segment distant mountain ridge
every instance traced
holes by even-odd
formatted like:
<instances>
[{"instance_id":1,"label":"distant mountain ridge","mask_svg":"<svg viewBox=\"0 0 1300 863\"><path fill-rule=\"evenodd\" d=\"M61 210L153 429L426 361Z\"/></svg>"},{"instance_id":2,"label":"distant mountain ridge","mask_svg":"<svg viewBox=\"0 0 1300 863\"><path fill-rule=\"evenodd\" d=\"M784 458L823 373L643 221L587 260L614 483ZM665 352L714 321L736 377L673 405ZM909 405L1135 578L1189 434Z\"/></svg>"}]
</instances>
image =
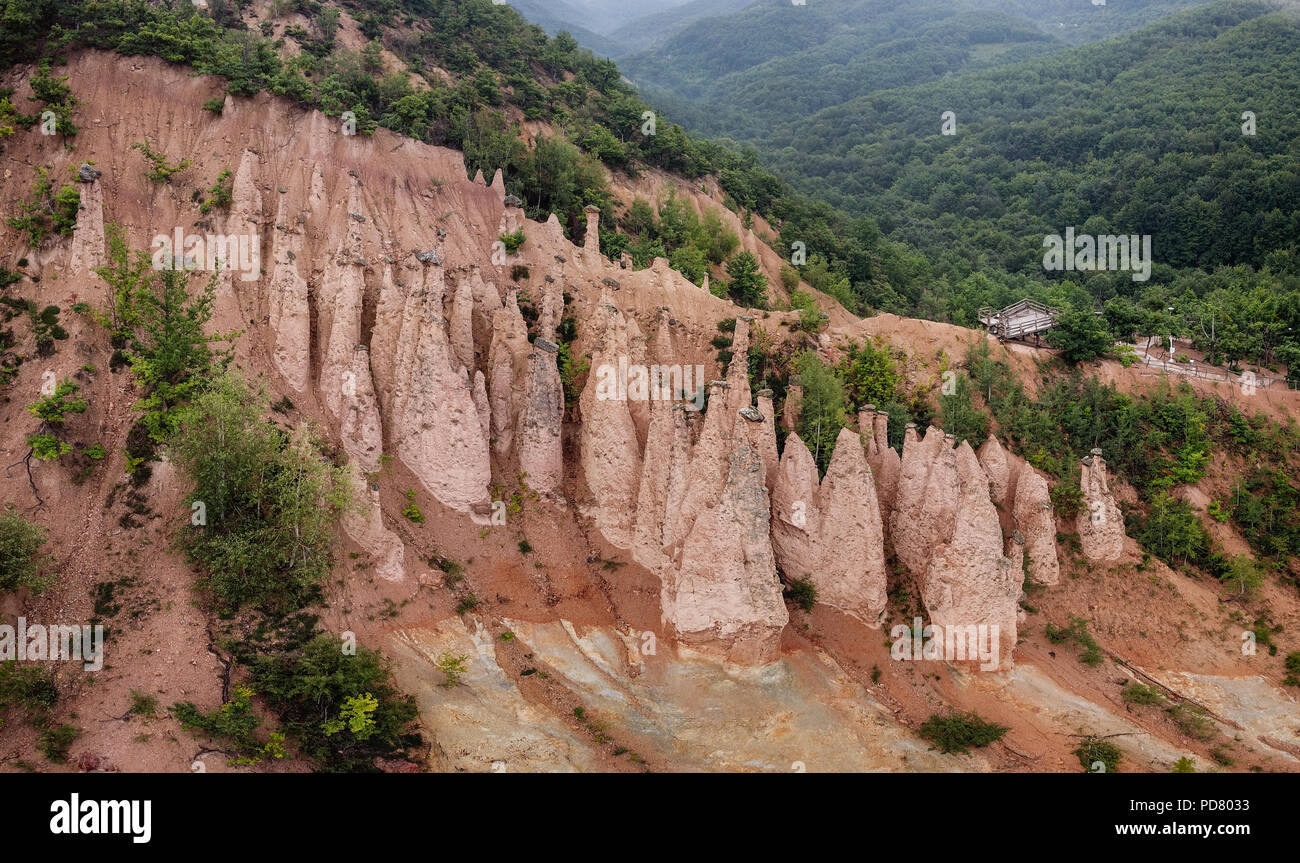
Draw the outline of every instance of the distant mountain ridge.
<instances>
[{"instance_id":1,"label":"distant mountain ridge","mask_svg":"<svg viewBox=\"0 0 1300 863\"><path fill-rule=\"evenodd\" d=\"M698 20L648 51L619 61L625 73L638 87L689 126L705 133L747 139L762 135L773 123L791 121L871 91L919 83L964 70L1010 61L1059 48L1061 44L1031 21L999 12L973 9L958 0L922 0L900 5L888 0L831 0L798 8L780 0L759 0L735 15Z\"/></svg>"},{"instance_id":2,"label":"distant mountain ridge","mask_svg":"<svg viewBox=\"0 0 1300 863\"><path fill-rule=\"evenodd\" d=\"M553 37L563 30L569 32L581 46L603 57L616 57L626 52L626 46L578 23L589 18L582 10L562 0L514 0L510 4L528 21L540 27Z\"/></svg>"}]
</instances>

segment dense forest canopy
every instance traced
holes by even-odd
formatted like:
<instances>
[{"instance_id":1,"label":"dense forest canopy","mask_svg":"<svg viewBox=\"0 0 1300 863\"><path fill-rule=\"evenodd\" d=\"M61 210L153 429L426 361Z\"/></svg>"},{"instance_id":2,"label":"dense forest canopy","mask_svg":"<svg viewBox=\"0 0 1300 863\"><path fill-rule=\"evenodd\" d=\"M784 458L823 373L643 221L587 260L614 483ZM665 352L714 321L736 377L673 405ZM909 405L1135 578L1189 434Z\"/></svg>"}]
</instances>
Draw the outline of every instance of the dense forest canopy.
<instances>
[{"instance_id":1,"label":"dense forest canopy","mask_svg":"<svg viewBox=\"0 0 1300 863\"><path fill-rule=\"evenodd\" d=\"M900 4L885 0L834 0L805 6L760 2L734 16L709 18L694 24L651 50L619 61L628 76L645 92L703 134L723 134L742 139L762 139L779 123L794 123L820 109L841 104L865 92L935 80L957 70L1051 50L1057 44L1029 21L998 13L968 9L956 0L921 0Z\"/></svg>"},{"instance_id":2,"label":"dense forest canopy","mask_svg":"<svg viewBox=\"0 0 1300 863\"><path fill-rule=\"evenodd\" d=\"M1123 4L1124 12L985 0L890 5L864 0L833 0L814 9L761 2L731 18L697 22L659 49L624 64L666 88L647 88L697 131L726 134L809 198L753 195L752 204L781 224L784 243L804 242L813 256L803 276L853 309L879 309L973 326L977 309L1031 297L1062 307L1103 312L1113 338L1127 340L1167 333L1195 337L1215 361L1275 364L1300 358L1294 309L1300 301L1300 112L1294 82L1300 72L1300 22L1292 6L1264 1ZM1051 272L1043 267L1043 239L1072 227L1080 234L1151 236L1155 262L1150 280L1134 281L1129 272ZM1195 7L1114 39L1068 48L1044 41L1039 27L1059 13L1066 25L1091 13L1109 16L1090 38L1131 27L1185 5ZM866 41L854 52L842 34L853 33ZM859 94L816 111L855 86ZM1017 52L1039 50L1047 53L1011 62ZM990 59L986 48L1017 46ZM925 29L937 20L949 25L945 32ZM971 3L989 11L971 18Z\"/></svg>"}]
</instances>

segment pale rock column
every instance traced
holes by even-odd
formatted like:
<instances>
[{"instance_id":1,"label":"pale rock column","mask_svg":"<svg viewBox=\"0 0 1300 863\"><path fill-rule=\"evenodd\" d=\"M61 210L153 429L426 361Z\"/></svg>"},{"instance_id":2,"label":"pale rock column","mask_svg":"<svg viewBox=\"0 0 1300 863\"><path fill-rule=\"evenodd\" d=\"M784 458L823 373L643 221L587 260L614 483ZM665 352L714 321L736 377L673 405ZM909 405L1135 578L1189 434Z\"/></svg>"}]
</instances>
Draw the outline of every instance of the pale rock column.
<instances>
[{"instance_id":1,"label":"pale rock column","mask_svg":"<svg viewBox=\"0 0 1300 863\"><path fill-rule=\"evenodd\" d=\"M889 415L885 412L877 412L872 416L874 437L872 448L876 451L874 456L869 455L868 460L876 480L878 502L885 520L887 533L890 519L886 515L892 511L901 472L901 460L899 454L888 442L888 429Z\"/></svg>"},{"instance_id":2,"label":"pale rock column","mask_svg":"<svg viewBox=\"0 0 1300 863\"><path fill-rule=\"evenodd\" d=\"M890 525L890 536L898 560L913 575L919 577L924 574L936 543L947 541L950 536L957 503L957 487L955 454L941 431L932 426L923 437L919 437L914 424L909 424L906 433L900 473Z\"/></svg>"},{"instance_id":3,"label":"pale rock column","mask_svg":"<svg viewBox=\"0 0 1300 863\"><path fill-rule=\"evenodd\" d=\"M789 619L769 537L769 502L763 479L764 469L760 455L744 444L729 455L724 488L716 504L701 513L684 542L680 571L667 570L660 595L664 621L676 634L680 644L739 664L761 665L778 659L781 633Z\"/></svg>"},{"instance_id":4,"label":"pale rock column","mask_svg":"<svg viewBox=\"0 0 1300 863\"><path fill-rule=\"evenodd\" d=\"M302 256L303 230L295 217L295 210L290 201L290 193L278 195L276 223L274 238L272 274L268 291L268 336L271 341L271 360L275 368L295 392L305 391L310 377L310 316L307 281L299 271L298 259ZM314 177L321 171L318 165Z\"/></svg>"},{"instance_id":5,"label":"pale rock column","mask_svg":"<svg viewBox=\"0 0 1300 863\"><path fill-rule=\"evenodd\" d=\"M488 485L491 479L489 447L483 432L472 379L455 359L443 318L437 311L441 306L441 290L424 295L417 328L399 347L400 382L394 405L398 456L443 505L469 514L488 501Z\"/></svg>"},{"instance_id":6,"label":"pale rock column","mask_svg":"<svg viewBox=\"0 0 1300 863\"><path fill-rule=\"evenodd\" d=\"M527 329L517 302L517 291L508 293L505 305L494 313L488 359L489 376L488 385L493 446L498 455L506 456L513 445L516 427L517 406L528 366L527 356L532 349L527 340Z\"/></svg>"},{"instance_id":7,"label":"pale rock column","mask_svg":"<svg viewBox=\"0 0 1300 863\"><path fill-rule=\"evenodd\" d=\"M622 369L626 369L629 355L627 322L620 311L612 304L601 302L587 321L594 334L588 378L579 401L582 422L580 432L580 460L583 478L591 496L589 512L608 541L619 548L630 548L633 543L633 524L637 493L635 479L641 475L642 461L635 423L629 407Z\"/></svg>"},{"instance_id":8,"label":"pale rock column","mask_svg":"<svg viewBox=\"0 0 1300 863\"><path fill-rule=\"evenodd\" d=\"M751 431L749 437L750 444L758 451L764 460L766 485L770 493L774 486L779 468L779 458L776 442L776 429L774 419L773 390L763 388L756 393L756 411L761 418Z\"/></svg>"},{"instance_id":9,"label":"pale rock column","mask_svg":"<svg viewBox=\"0 0 1300 863\"><path fill-rule=\"evenodd\" d=\"M1125 534L1122 515L1111 491L1105 464L1100 449L1094 448L1089 456L1083 457L1080 482L1085 504L1077 516L1076 524L1084 554L1090 560L1101 562L1111 562L1119 559L1123 556Z\"/></svg>"},{"instance_id":10,"label":"pale rock column","mask_svg":"<svg viewBox=\"0 0 1300 863\"><path fill-rule=\"evenodd\" d=\"M783 427L792 432L796 428L803 395L803 390L800 377L792 374L789 379L783 413L782 422Z\"/></svg>"},{"instance_id":11,"label":"pale rock column","mask_svg":"<svg viewBox=\"0 0 1300 863\"><path fill-rule=\"evenodd\" d=\"M405 559L404 546L399 536L384 526L378 490L372 487L361 473L355 461L349 464L349 476L360 505L360 511L347 513L341 523L344 532L377 560L376 570L378 575L388 581L401 581L405 574Z\"/></svg>"},{"instance_id":12,"label":"pale rock column","mask_svg":"<svg viewBox=\"0 0 1300 863\"><path fill-rule=\"evenodd\" d=\"M1021 564L1002 555L1004 545L998 514L990 496L989 481L968 442L964 441L957 449L944 449L941 461L954 464L955 506L947 538L940 538L921 584L921 594L933 624L955 632L967 632L968 627L986 627L989 633L997 632L998 658L997 667L985 670L1006 670L1011 668L1023 575Z\"/></svg>"},{"instance_id":13,"label":"pale rock column","mask_svg":"<svg viewBox=\"0 0 1300 863\"><path fill-rule=\"evenodd\" d=\"M81 209L75 224L69 259L69 273L75 277L89 277L94 275L94 269L105 262L105 243L103 213L103 197L101 185L98 179L101 172L88 165L83 165L81 176Z\"/></svg>"},{"instance_id":14,"label":"pale rock column","mask_svg":"<svg viewBox=\"0 0 1300 863\"><path fill-rule=\"evenodd\" d=\"M1013 513L1017 530L1024 538L1030 577L1038 584L1055 585L1059 583L1059 563L1056 547L1056 526L1047 479L1032 466L1026 465L1020 471L1014 493Z\"/></svg>"},{"instance_id":15,"label":"pale rock column","mask_svg":"<svg viewBox=\"0 0 1300 863\"><path fill-rule=\"evenodd\" d=\"M563 474L563 464L561 430L564 408L564 397L562 383L557 364L558 345L546 339L538 338L528 356L528 376L526 393L519 415L518 459L520 468L525 474L528 486L541 494L550 495L560 491Z\"/></svg>"},{"instance_id":16,"label":"pale rock column","mask_svg":"<svg viewBox=\"0 0 1300 863\"><path fill-rule=\"evenodd\" d=\"M592 204L583 208L586 215L586 231L583 243L584 250L600 254L599 225L600 209Z\"/></svg>"},{"instance_id":17,"label":"pale rock column","mask_svg":"<svg viewBox=\"0 0 1300 863\"><path fill-rule=\"evenodd\" d=\"M874 423L875 405L869 403L860 409L858 415L858 430L868 458L875 457L878 453L878 445L874 433Z\"/></svg>"},{"instance_id":18,"label":"pale rock column","mask_svg":"<svg viewBox=\"0 0 1300 863\"><path fill-rule=\"evenodd\" d=\"M816 586L819 600L876 628L887 603L883 524L878 504L874 480L858 435L847 429L841 429L826 476L818 485L818 470L806 446L795 433L789 436L772 496L772 544L779 565L787 577L809 580Z\"/></svg>"}]
</instances>

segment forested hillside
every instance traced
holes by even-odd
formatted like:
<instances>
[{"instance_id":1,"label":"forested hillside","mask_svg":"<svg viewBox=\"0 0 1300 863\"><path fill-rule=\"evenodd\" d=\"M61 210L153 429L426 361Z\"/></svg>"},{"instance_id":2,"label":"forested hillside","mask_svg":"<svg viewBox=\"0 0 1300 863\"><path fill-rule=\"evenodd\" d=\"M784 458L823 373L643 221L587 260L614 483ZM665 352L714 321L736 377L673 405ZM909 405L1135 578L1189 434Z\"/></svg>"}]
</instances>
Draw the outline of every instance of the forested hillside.
<instances>
[{"instance_id":1,"label":"forested hillside","mask_svg":"<svg viewBox=\"0 0 1300 863\"><path fill-rule=\"evenodd\" d=\"M814 112L881 90L948 77L965 71L1009 63L1064 47L1114 36L1207 0L1142 0L1098 6L1076 0L1031 3L1020 0L924 0L899 4L888 0L827 0L796 6L784 0L699 0L656 17L643 19L612 34L617 39L641 46L641 53L619 59L622 66L644 93L696 131L746 140L762 139L774 125L797 124ZM687 26L679 23L696 9L708 16Z\"/></svg>"},{"instance_id":2,"label":"forested hillside","mask_svg":"<svg viewBox=\"0 0 1300 863\"><path fill-rule=\"evenodd\" d=\"M1026 292L1083 307L1119 298L1110 313L1117 337L1164 330L1169 323L1134 324L1130 318L1174 305L1178 314L1205 318L1218 309L1217 340L1236 327L1245 343L1228 351L1226 359L1271 359L1276 341L1293 339L1273 311L1271 299L1295 291L1300 270L1296 239L1300 232L1300 124L1294 80L1300 69L1300 21L1264 2L1228 2L1197 10L1114 42L1087 46L1019 65L873 95L821 113L806 123L785 125L764 143L776 165L813 194L849 211L869 215L884 235L922 251L924 276L907 286L894 279L883 292L862 291L866 302L969 323L975 308ZM1149 283L1134 282L1129 273L1045 273L1041 238L1076 225L1080 233L1152 235L1156 273ZM939 134L943 111L956 113L957 135ZM1256 116L1255 134L1244 134L1247 110Z\"/></svg>"},{"instance_id":3,"label":"forested hillside","mask_svg":"<svg viewBox=\"0 0 1300 863\"><path fill-rule=\"evenodd\" d=\"M582 46L603 57L616 57L626 52L625 46L621 42L605 37L591 28L592 20L587 11L562 0L516 0L510 5L522 14L528 21L539 26L549 34L555 36L562 32L567 32Z\"/></svg>"},{"instance_id":4,"label":"forested hillside","mask_svg":"<svg viewBox=\"0 0 1300 863\"><path fill-rule=\"evenodd\" d=\"M696 21L729 15L754 4L758 0L689 0L668 10L649 14L639 12L640 17L635 17L612 32L608 35L624 46L623 55L635 54L662 43Z\"/></svg>"},{"instance_id":5,"label":"forested hillside","mask_svg":"<svg viewBox=\"0 0 1300 863\"><path fill-rule=\"evenodd\" d=\"M1054 42L1031 23L1001 13L971 10L956 0L930 0L900 4L885 0L829 0L804 6L761 0L738 14L701 20L643 54L620 60L627 76L699 132L743 139L765 138L775 124L796 122L816 110L845 102L865 92L928 81L956 71L1050 50Z\"/></svg>"},{"instance_id":6,"label":"forested hillside","mask_svg":"<svg viewBox=\"0 0 1300 863\"><path fill-rule=\"evenodd\" d=\"M649 164L695 177L714 166L677 125L658 121L654 135L641 134L647 107L621 79L616 65L580 49L570 36L552 39L509 7L484 0L360 0L346 4L370 42L357 52L340 43L338 10L301 0L292 8L304 16L309 26L293 26L276 41L249 29L234 6L214 1L211 16L186 3L176 6L133 0L55 4L38 0L0 0L0 63L6 66L70 48L96 47L128 54L151 54L229 79L231 93L243 97L266 90L337 117L350 110L362 135L382 126L424 141L463 149L471 171L505 169L510 190L525 200L531 215L557 213L571 230L580 224L583 205L605 203L608 195L596 161L627 169ZM530 149L523 144L520 121L546 121L558 131ZM30 127L37 120L6 100L0 108L0 129L9 121ZM381 52L390 50L406 65L406 73L385 68ZM279 51L292 38L302 49L288 60ZM51 104L63 116L70 107Z\"/></svg>"},{"instance_id":7,"label":"forested hillside","mask_svg":"<svg viewBox=\"0 0 1300 863\"><path fill-rule=\"evenodd\" d=\"M1139 26L1153 22L1166 15L1199 5L1203 5L1209 0L1126 0L1098 5L1077 0L965 0L972 6L1013 14L1034 22L1064 42L1075 44L1115 36Z\"/></svg>"},{"instance_id":8,"label":"forested hillside","mask_svg":"<svg viewBox=\"0 0 1300 863\"><path fill-rule=\"evenodd\" d=\"M1000 306L1025 296L1088 312L1104 310L1109 336L1124 340L1171 333L1195 337L1215 361L1276 364L1298 359L1297 237L1300 233L1300 121L1294 82L1300 69L1300 29L1293 2L1228 0L1185 11L1125 36L982 70L945 75L943 53L971 60L977 31L955 10L947 21L967 25L923 40L888 43L904 53L862 51L882 64L872 79L933 77L932 81L871 91L806 116L797 108L848 82L809 61L836 43L830 26L800 29L800 8L761 4L726 21L701 22L671 41L683 50L656 62L640 57L631 68L675 67L670 80L696 94L709 130L756 142L757 155L810 199L754 194L745 202L779 221L785 243L805 242L813 257L804 277L851 307L873 308L972 325L979 306ZM1070 227L1082 234L1150 235L1155 265L1149 281L1135 281L1130 272L1046 272L1042 239ZM705 58L708 27L728 27L743 35ZM709 101L733 85L726 100L745 105L738 119ZM1170 9L1167 3L1126 8L1129 22ZM917 5L878 11L900 28ZM1017 38L1031 31L1010 28L980 38ZM989 3L998 10L1025 13L1014 3ZM943 134L945 112L952 112L951 134ZM823 14L836 4L822 4L807 17ZM681 112L690 126L702 112ZM739 25L768 20L768 29ZM873 3L839 5L863 11ZM924 4L934 17L943 4Z\"/></svg>"}]
</instances>

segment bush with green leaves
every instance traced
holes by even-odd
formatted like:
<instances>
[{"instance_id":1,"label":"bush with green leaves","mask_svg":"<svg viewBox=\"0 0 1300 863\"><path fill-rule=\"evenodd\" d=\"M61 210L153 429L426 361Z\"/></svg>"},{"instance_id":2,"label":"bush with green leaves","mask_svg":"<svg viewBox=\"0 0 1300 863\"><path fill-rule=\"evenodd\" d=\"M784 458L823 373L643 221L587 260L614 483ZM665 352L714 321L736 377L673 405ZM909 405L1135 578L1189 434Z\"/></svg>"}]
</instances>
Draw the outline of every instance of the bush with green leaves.
<instances>
[{"instance_id":1,"label":"bush with green leaves","mask_svg":"<svg viewBox=\"0 0 1300 863\"><path fill-rule=\"evenodd\" d=\"M150 254L142 251L132 251L129 247L124 233L120 225L110 222L105 225L106 253L107 263L95 269L96 274L108 285L107 295L108 315L112 346L120 351L125 348L137 321L137 315L134 304L137 292L156 277Z\"/></svg>"},{"instance_id":2,"label":"bush with green leaves","mask_svg":"<svg viewBox=\"0 0 1300 863\"><path fill-rule=\"evenodd\" d=\"M69 337L67 331L59 324L60 308L56 305L48 305L38 311L35 302L27 301L27 309L32 325L32 329L38 355L44 357L52 356L55 352L55 342L65 340Z\"/></svg>"},{"instance_id":3,"label":"bush with green leaves","mask_svg":"<svg viewBox=\"0 0 1300 863\"><path fill-rule=\"evenodd\" d=\"M629 252L634 268L644 269L657 257L667 258L670 266L697 285L702 284L712 265L722 264L739 246L739 236L724 224L721 214L716 208L709 208L699 216L689 201L670 188L665 199L659 203L657 218L654 207L643 198L635 198L620 222L626 234L615 234L616 242L606 245L602 239L602 250L613 260L625 249ZM721 286L714 284L711 289L722 290Z\"/></svg>"},{"instance_id":4,"label":"bush with green leaves","mask_svg":"<svg viewBox=\"0 0 1300 863\"><path fill-rule=\"evenodd\" d=\"M1207 565L1213 541L1195 511L1187 502L1161 490L1152 496L1147 516L1134 516L1136 530L1132 532L1134 537L1145 548L1172 567L1189 564ZM1240 571L1238 581L1251 582L1249 573Z\"/></svg>"},{"instance_id":5,"label":"bush with green leaves","mask_svg":"<svg viewBox=\"0 0 1300 863\"><path fill-rule=\"evenodd\" d=\"M41 550L47 541L46 532L43 528L22 516L17 509L10 504L0 511L0 591L10 591L25 587L39 594L53 579L42 575L45 559Z\"/></svg>"},{"instance_id":6,"label":"bush with green leaves","mask_svg":"<svg viewBox=\"0 0 1300 863\"><path fill-rule=\"evenodd\" d=\"M973 712L954 712L932 715L920 728L920 736L933 744L944 754L967 753L971 747L984 747L1002 738L1011 728L985 720Z\"/></svg>"},{"instance_id":7,"label":"bush with green leaves","mask_svg":"<svg viewBox=\"0 0 1300 863\"><path fill-rule=\"evenodd\" d=\"M1161 692L1154 687L1130 681L1121 690L1121 698L1127 704L1139 706L1162 706L1167 704L1167 700Z\"/></svg>"},{"instance_id":8,"label":"bush with green leaves","mask_svg":"<svg viewBox=\"0 0 1300 863\"><path fill-rule=\"evenodd\" d=\"M257 736L262 720L255 712L252 700L254 689L246 684L238 684L231 689L230 699L216 709L205 713L188 701L176 703L168 710L186 730L209 738L236 753L231 764L249 764L268 759L285 757L285 753L275 733L265 743Z\"/></svg>"},{"instance_id":9,"label":"bush with green leaves","mask_svg":"<svg viewBox=\"0 0 1300 863\"><path fill-rule=\"evenodd\" d=\"M322 730L328 736L348 730L356 740L365 740L376 732L376 724L373 715L378 707L378 701L371 693L367 692L361 695L349 696L344 700L337 717L325 720L322 724Z\"/></svg>"},{"instance_id":10,"label":"bush with green leaves","mask_svg":"<svg viewBox=\"0 0 1300 863\"><path fill-rule=\"evenodd\" d=\"M1288 653L1284 660L1284 666L1286 673L1283 682L1285 685L1296 686L1300 686L1300 651Z\"/></svg>"},{"instance_id":11,"label":"bush with green leaves","mask_svg":"<svg viewBox=\"0 0 1300 863\"><path fill-rule=\"evenodd\" d=\"M53 393L42 397L28 407L28 411L47 425L58 428L64 425L70 414L82 414L88 409L88 402L82 398L76 398L76 394L80 391L80 386L67 379L57 383Z\"/></svg>"},{"instance_id":12,"label":"bush with green leaves","mask_svg":"<svg viewBox=\"0 0 1300 863\"><path fill-rule=\"evenodd\" d=\"M41 730L37 739L37 748L46 759L53 763L63 763L67 761L68 751L72 744L81 733L81 729L67 723L56 726L46 727Z\"/></svg>"},{"instance_id":13,"label":"bush with green leaves","mask_svg":"<svg viewBox=\"0 0 1300 863\"><path fill-rule=\"evenodd\" d=\"M797 290L790 292L790 306L799 312L799 319L791 326L791 330L797 330L811 334L815 334L821 331L828 322L817 305L815 297L807 292Z\"/></svg>"},{"instance_id":14,"label":"bush with green leaves","mask_svg":"<svg viewBox=\"0 0 1300 863\"><path fill-rule=\"evenodd\" d=\"M1254 596L1264 582L1264 575L1258 562L1246 555L1236 555L1229 559L1221 572L1215 572L1220 580L1234 590L1238 596Z\"/></svg>"},{"instance_id":15,"label":"bush with green leaves","mask_svg":"<svg viewBox=\"0 0 1300 863\"><path fill-rule=\"evenodd\" d=\"M811 613L816 603L817 597L817 589L811 580L791 578L787 580L787 585L783 592L784 596L801 608L805 613Z\"/></svg>"},{"instance_id":16,"label":"bush with green leaves","mask_svg":"<svg viewBox=\"0 0 1300 863\"><path fill-rule=\"evenodd\" d=\"M1217 731L1211 719L1204 709L1196 705L1184 702L1180 702L1166 706L1166 713L1183 734L1198 740L1209 740L1216 736Z\"/></svg>"},{"instance_id":17,"label":"bush with green leaves","mask_svg":"<svg viewBox=\"0 0 1300 863\"><path fill-rule=\"evenodd\" d=\"M381 654L360 645L353 656L344 652L336 635L320 633L306 642L248 658L252 683L265 702L280 718L281 728L304 756L312 760L318 770L329 772L374 772L376 757L398 757L421 742L416 722L416 702L392 683L390 665Z\"/></svg>"},{"instance_id":18,"label":"bush with green leaves","mask_svg":"<svg viewBox=\"0 0 1300 863\"><path fill-rule=\"evenodd\" d=\"M498 238L505 250L509 254L515 254L524 243L526 238L522 229L510 234L502 233Z\"/></svg>"},{"instance_id":19,"label":"bush with green leaves","mask_svg":"<svg viewBox=\"0 0 1300 863\"><path fill-rule=\"evenodd\" d=\"M1049 641L1055 644L1074 642L1081 650L1079 661L1091 666L1099 665L1105 660L1101 649L1089 631L1087 620L1076 616L1071 616L1066 627L1062 628L1048 621L1045 627L1045 634Z\"/></svg>"},{"instance_id":20,"label":"bush with green leaves","mask_svg":"<svg viewBox=\"0 0 1300 863\"><path fill-rule=\"evenodd\" d=\"M448 688L458 685L460 676L467 672L466 664L468 657L464 655L457 655L445 650L437 659L436 666L444 675L444 680L441 685Z\"/></svg>"},{"instance_id":21,"label":"bush with green leaves","mask_svg":"<svg viewBox=\"0 0 1300 863\"><path fill-rule=\"evenodd\" d=\"M1046 338L1049 344L1061 351L1061 356L1067 363L1076 364L1107 356L1114 340L1106 328L1103 320L1089 311L1068 310L1059 316L1055 327L1048 331Z\"/></svg>"},{"instance_id":22,"label":"bush with green leaves","mask_svg":"<svg viewBox=\"0 0 1300 863\"><path fill-rule=\"evenodd\" d=\"M562 341L559 346L557 363L561 378L565 401L566 410L576 404L580 396L578 381L590 368L589 361L583 357L573 358L572 341Z\"/></svg>"},{"instance_id":23,"label":"bush with green leaves","mask_svg":"<svg viewBox=\"0 0 1300 863\"><path fill-rule=\"evenodd\" d=\"M27 435L26 441L32 451L32 455L39 460L46 461L57 459L73 451L71 444L61 440L53 434L37 434Z\"/></svg>"},{"instance_id":24,"label":"bush with green leaves","mask_svg":"<svg viewBox=\"0 0 1300 863\"><path fill-rule=\"evenodd\" d=\"M861 342L851 342L838 368L845 387L846 395L857 410L869 404L875 405L879 411L883 405L899 401L902 396L900 385L902 380L897 368L897 364L886 345L868 340Z\"/></svg>"},{"instance_id":25,"label":"bush with green leaves","mask_svg":"<svg viewBox=\"0 0 1300 863\"><path fill-rule=\"evenodd\" d=\"M43 664L24 662L11 659L0 662L0 711L18 709L30 723L44 725L50 710L56 705L59 695L53 671Z\"/></svg>"},{"instance_id":26,"label":"bush with green leaves","mask_svg":"<svg viewBox=\"0 0 1300 863\"><path fill-rule=\"evenodd\" d=\"M1073 752L1078 759L1084 771L1090 773L1117 773L1123 756L1122 750L1116 745L1106 740L1093 736L1088 736L1083 741Z\"/></svg>"},{"instance_id":27,"label":"bush with green leaves","mask_svg":"<svg viewBox=\"0 0 1300 863\"><path fill-rule=\"evenodd\" d=\"M70 76L55 77L52 73L51 59L46 57L38 64L36 73L30 77L29 82L34 96L28 97L29 101L44 103L47 109L55 115L55 132L66 137L77 134L78 128L72 121L71 114L78 101L72 94L71 88L68 83ZM29 118L35 120L40 117Z\"/></svg>"},{"instance_id":28,"label":"bush with green leaves","mask_svg":"<svg viewBox=\"0 0 1300 863\"><path fill-rule=\"evenodd\" d=\"M166 442L169 456L193 487L186 506L202 505L205 525L184 524L177 538L191 560L202 568L201 583L218 607L230 609L248 605L267 612L297 609L310 600L332 563L331 549L336 521L353 506L354 492L346 469L330 462L305 426L290 434L262 419L269 409L266 393L252 390L235 372L227 372L190 404L178 410L176 429Z\"/></svg>"},{"instance_id":29,"label":"bush with green leaves","mask_svg":"<svg viewBox=\"0 0 1300 863\"><path fill-rule=\"evenodd\" d=\"M425 518L420 507L416 502L416 495L413 489L408 489L405 493L407 502L402 511L403 516L414 523L421 524L424 522Z\"/></svg>"},{"instance_id":30,"label":"bush with green leaves","mask_svg":"<svg viewBox=\"0 0 1300 863\"><path fill-rule=\"evenodd\" d=\"M207 192L208 196L200 203L200 213L207 214L215 208L227 208L232 201L232 185L230 181L231 173L230 169L223 169L219 174L215 183Z\"/></svg>"},{"instance_id":31,"label":"bush with green leaves","mask_svg":"<svg viewBox=\"0 0 1300 863\"><path fill-rule=\"evenodd\" d=\"M971 378L963 372L949 371L938 398L940 424L945 433L953 434L959 443L964 440L969 441L972 447L979 447L987 437L989 430L989 417L974 405Z\"/></svg>"},{"instance_id":32,"label":"bush with green leaves","mask_svg":"<svg viewBox=\"0 0 1300 863\"><path fill-rule=\"evenodd\" d=\"M131 149L138 150L149 162L151 167L147 173L147 177L154 182L163 183L170 183L173 176L189 167L193 161L189 159L183 159L179 162L174 164L168 164L166 153L155 152L147 140L131 144Z\"/></svg>"},{"instance_id":33,"label":"bush with green leaves","mask_svg":"<svg viewBox=\"0 0 1300 863\"><path fill-rule=\"evenodd\" d=\"M41 460L56 459L72 451L72 446L62 439L63 428L70 414L83 414L88 408L87 400L75 397L80 390L79 386L66 379L57 384L54 393L42 397L28 407L29 412L42 421L39 429L27 437L27 443L32 449L32 455Z\"/></svg>"},{"instance_id":34,"label":"bush with green leaves","mask_svg":"<svg viewBox=\"0 0 1300 863\"><path fill-rule=\"evenodd\" d=\"M54 235L69 236L73 233L80 208L80 191L75 185L65 184L55 193L46 168L36 167L37 176L33 189L32 201L18 203L18 214L8 219L8 225L27 234L29 244L33 249L41 246L47 238Z\"/></svg>"}]
</instances>

